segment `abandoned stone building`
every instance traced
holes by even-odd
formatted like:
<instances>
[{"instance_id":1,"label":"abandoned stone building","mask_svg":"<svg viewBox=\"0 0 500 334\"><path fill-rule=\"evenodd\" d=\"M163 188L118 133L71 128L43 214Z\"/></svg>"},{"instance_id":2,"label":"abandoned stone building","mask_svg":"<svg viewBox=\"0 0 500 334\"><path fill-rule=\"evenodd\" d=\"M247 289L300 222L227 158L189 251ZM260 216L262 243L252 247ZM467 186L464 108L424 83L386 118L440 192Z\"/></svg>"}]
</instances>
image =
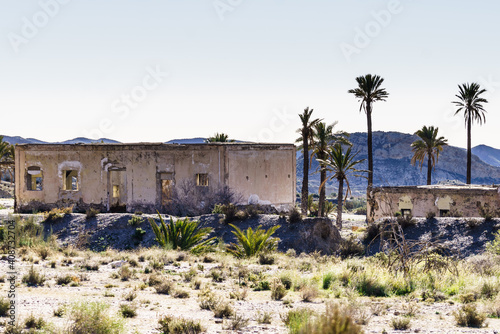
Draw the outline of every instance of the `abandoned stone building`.
<instances>
[{"instance_id":1,"label":"abandoned stone building","mask_svg":"<svg viewBox=\"0 0 500 334\"><path fill-rule=\"evenodd\" d=\"M262 144L228 143L192 144L183 145L171 144L137 143L139 144L25 144L16 146L15 161L15 212L29 212L47 210L57 207L73 206L75 211L84 211L90 207L98 208L102 212L124 211L129 212L141 211L150 212L161 211L169 201L175 186L186 180L191 181L193 186L200 190L216 187L226 186L240 195L242 204L251 203L269 204L284 209L294 205L296 189L295 158L296 151L294 144Z\"/></svg>"},{"instance_id":2,"label":"abandoned stone building","mask_svg":"<svg viewBox=\"0 0 500 334\"><path fill-rule=\"evenodd\" d=\"M428 213L432 213L437 217L447 216L451 215L469 217L481 217L479 207L488 207L494 209L500 208L500 190L498 186L490 186L468 185L459 186L455 185L428 185L424 186L414 186L386 187L374 188L374 197L375 203L373 209L375 214L374 219L394 216L397 211L404 215L411 215L414 217L426 217Z\"/></svg>"}]
</instances>

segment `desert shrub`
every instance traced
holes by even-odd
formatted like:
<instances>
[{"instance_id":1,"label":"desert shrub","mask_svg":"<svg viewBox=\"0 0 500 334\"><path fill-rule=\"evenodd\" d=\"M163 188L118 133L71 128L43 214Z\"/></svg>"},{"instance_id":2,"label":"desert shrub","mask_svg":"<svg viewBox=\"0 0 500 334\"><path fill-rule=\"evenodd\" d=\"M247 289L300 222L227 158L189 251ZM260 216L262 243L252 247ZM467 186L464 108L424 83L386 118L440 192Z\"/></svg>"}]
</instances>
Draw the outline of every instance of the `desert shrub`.
<instances>
[{"instance_id":1,"label":"desert shrub","mask_svg":"<svg viewBox=\"0 0 500 334\"><path fill-rule=\"evenodd\" d=\"M68 275L56 277L56 284L59 285L68 285L73 282L78 282L79 280L77 277L73 276L68 274Z\"/></svg>"},{"instance_id":2,"label":"desert shrub","mask_svg":"<svg viewBox=\"0 0 500 334\"><path fill-rule=\"evenodd\" d=\"M132 301L137 297L137 293L135 291L131 291L123 295L124 300L132 302L130 301Z\"/></svg>"},{"instance_id":3,"label":"desert shrub","mask_svg":"<svg viewBox=\"0 0 500 334\"><path fill-rule=\"evenodd\" d=\"M214 209L216 205L222 205L232 203L237 203L242 202L242 196L227 186L213 187L198 187L194 180L189 180L185 179L180 182L172 189L171 200L168 205L164 208L164 212L175 216L184 217L186 216L191 217L211 213Z\"/></svg>"},{"instance_id":4,"label":"desert shrub","mask_svg":"<svg viewBox=\"0 0 500 334\"><path fill-rule=\"evenodd\" d=\"M365 250L364 246L358 241L354 235L352 235L347 239L342 239L340 243L339 252L339 254L343 259L354 256L360 256L364 254Z\"/></svg>"},{"instance_id":5,"label":"desert shrub","mask_svg":"<svg viewBox=\"0 0 500 334\"><path fill-rule=\"evenodd\" d=\"M252 204L245 206L245 212L247 213L248 217L250 217L252 218L257 216L258 215L263 213L259 205Z\"/></svg>"},{"instance_id":6,"label":"desert shrub","mask_svg":"<svg viewBox=\"0 0 500 334\"><path fill-rule=\"evenodd\" d=\"M259 324L271 324L272 322L272 314L269 312L262 312L260 311L257 313L256 320Z\"/></svg>"},{"instance_id":7,"label":"desert shrub","mask_svg":"<svg viewBox=\"0 0 500 334\"><path fill-rule=\"evenodd\" d=\"M164 294L168 295L172 293L174 290L174 282L170 280L169 280L155 286L156 292L159 294Z\"/></svg>"},{"instance_id":8,"label":"desert shrub","mask_svg":"<svg viewBox=\"0 0 500 334\"><path fill-rule=\"evenodd\" d=\"M310 321L314 314L312 310L305 308L301 308L303 309L291 310L286 314L281 316L281 318L284 323L288 328L291 334L296 334L300 333L301 328L302 328Z\"/></svg>"},{"instance_id":9,"label":"desert shrub","mask_svg":"<svg viewBox=\"0 0 500 334\"><path fill-rule=\"evenodd\" d=\"M41 258L42 260L46 260L50 255L51 254L51 250L49 246L45 244L41 244L43 245L39 245L36 249L36 251Z\"/></svg>"},{"instance_id":10,"label":"desert shrub","mask_svg":"<svg viewBox=\"0 0 500 334\"><path fill-rule=\"evenodd\" d=\"M175 223L171 217L168 224L165 223L161 215L158 213L160 221L160 225L157 225L155 221L150 218L149 220L157 240L161 247L185 250L190 250L196 253L208 250L212 246L216 239L216 236L208 239L205 238L213 231L210 227L201 228L198 221L192 221L188 218L176 220Z\"/></svg>"},{"instance_id":11,"label":"desert shrub","mask_svg":"<svg viewBox=\"0 0 500 334\"><path fill-rule=\"evenodd\" d=\"M362 295L367 296L380 297L384 297L388 295L387 287L374 277L370 276L363 272L354 279L353 282L357 291Z\"/></svg>"},{"instance_id":12,"label":"desert shrub","mask_svg":"<svg viewBox=\"0 0 500 334\"><path fill-rule=\"evenodd\" d=\"M7 299L3 297L0 300L0 317L4 317L8 315L8 313L10 305L10 301Z\"/></svg>"},{"instance_id":13,"label":"desert shrub","mask_svg":"<svg viewBox=\"0 0 500 334\"><path fill-rule=\"evenodd\" d=\"M275 256L271 253L263 253L263 252L259 254L259 264L264 265L270 265L274 264L275 260Z\"/></svg>"},{"instance_id":14,"label":"desert shrub","mask_svg":"<svg viewBox=\"0 0 500 334\"><path fill-rule=\"evenodd\" d=\"M29 286L43 286L46 279L44 275L35 270L33 266L32 265L28 273L22 277L22 282L27 284Z\"/></svg>"},{"instance_id":15,"label":"desert shrub","mask_svg":"<svg viewBox=\"0 0 500 334\"><path fill-rule=\"evenodd\" d=\"M201 309L207 310L211 310L215 309L218 304L221 303L222 299L213 292L210 290L205 290L200 293L199 305Z\"/></svg>"},{"instance_id":16,"label":"desert shrub","mask_svg":"<svg viewBox=\"0 0 500 334\"><path fill-rule=\"evenodd\" d=\"M143 217L135 215L134 215L128 220L128 224L131 226L138 226L142 224L144 220Z\"/></svg>"},{"instance_id":17,"label":"desert shrub","mask_svg":"<svg viewBox=\"0 0 500 334\"><path fill-rule=\"evenodd\" d=\"M34 247L39 245L46 246L44 245L51 246L55 244L51 238L50 234L45 234L44 231L43 225L38 223L34 221L33 217L26 219L22 219L16 216L15 221L15 229L14 229L16 237L16 247ZM4 240L0 242L1 248L5 253L8 251L9 245L5 237ZM7 233L4 227L4 230L2 236Z\"/></svg>"},{"instance_id":18,"label":"desert shrub","mask_svg":"<svg viewBox=\"0 0 500 334\"><path fill-rule=\"evenodd\" d=\"M483 218L487 221L491 220L494 218L499 216L499 213L497 209L490 207L491 206L487 203L486 202L483 206L479 201L477 204L477 207L481 217Z\"/></svg>"},{"instance_id":19,"label":"desert shrub","mask_svg":"<svg viewBox=\"0 0 500 334\"><path fill-rule=\"evenodd\" d=\"M312 283L311 283L302 287L300 291L301 295L302 301L307 302L311 302L316 298L318 297L319 293L318 289L316 285Z\"/></svg>"},{"instance_id":20,"label":"desert shrub","mask_svg":"<svg viewBox=\"0 0 500 334\"><path fill-rule=\"evenodd\" d=\"M85 261L80 267L88 271L98 271L99 269L99 264L95 262L89 262Z\"/></svg>"},{"instance_id":21,"label":"desert shrub","mask_svg":"<svg viewBox=\"0 0 500 334\"><path fill-rule=\"evenodd\" d=\"M173 294L174 298L184 299L189 297L190 296L188 291L179 289L175 289Z\"/></svg>"},{"instance_id":22,"label":"desert shrub","mask_svg":"<svg viewBox=\"0 0 500 334\"><path fill-rule=\"evenodd\" d=\"M219 318L228 318L234 315L234 311L230 303L226 301L220 301L212 311L214 312L214 317Z\"/></svg>"},{"instance_id":23,"label":"desert shrub","mask_svg":"<svg viewBox=\"0 0 500 334\"><path fill-rule=\"evenodd\" d=\"M254 291L267 291L271 290L271 285L268 280L260 280L254 288Z\"/></svg>"},{"instance_id":24,"label":"desert shrub","mask_svg":"<svg viewBox=\"0 0 500 334\"><path fill-rule=\"evenodd\" d=\"M366 205L363 206L353 210L353 213L356 215L366 215L367 213L367 209Z\"/></svg>"},{"instance_id":25,"label":"desert shrub","mask_svg":"<svg viewBox=\"0 0 500 334\"><path fill-rule=\"evenodd\" d=\"M53 311L53 315L56 317L61 317L65 314L66 308L63 306L59 306L58 308Z\"/></svg>"},{"instance_id":26,"label":"desert shrub","mask_svg":"<svg viewBox=\"0 0 500 334\"><path fill-rule=\"evenodd\" d=\"M410 215L404 215L406 216L401 215L396 218L397 223L403 228L403 229L408 227L413 226L416 224L416 220Z\"/></svg>"},{"instance_id":27,"label":"desert shrub","mask_svg":"<svg viewBox=\"0 0 500 334\"><path fill-rule=\"evenodd\" d=\"M195 321L190 319L186 319L181 317L176 317L168 315L160 318L158 322L160 327L156 329L162 334L195 334L205 332L205 328L201 325L200 321Z\"/></svg>"},{"instance_id":28,"label":"desert shrub","mask_svg":"<svg viewBox=\"0 0 500 334\"><path fill-rule=\"evenodd\" d=\"M321 334L325 333L338 334L358 334L363 333L361 326L357 325L355 321L349 313L350 312L343 311L339 305L330 303L326 308L326 312L316 317L308 317L296 333L303 334Z\"/></svg>"},{"instance_id":29,"label":"desert shrub","mask_svg":"<svg viewBox=\"0 0 500 334\"><path fill-rule=\"evenodd\" d=\"M329 273L324 274L322 278L322 288L326 290L329 289L335 279L335 275L333 273L329 272Z\"/></svg>"},{"instance_id":30,"label":"desert shrub","mask_svg":"<svg viewBox=\"0 0 500 334\"><path fill-rule=\"evenodd\" d=\"M289 210L288 215L288 221L291 223L296 223L302 221L302 216L299 210L294 206L294 207Z\"/></svg>"},{"instance_id":31,"label":"desert shrub","mask_svg":"<svg viewBox=\"0 0 500 334\"><path fill-rule=\"evenodd\" d=\"M224 214L224 223L230 223L238 219L237 215L238 211L238 208L233 203L229 203L220 206L221 213Z\"/></svg>"},{"instance_id":32,"label":"desert shrub","mask_svg":"<svg viewBox=\"0 0 500 334\"><path fill-rule=\"evenodd\" d=\"M483 327L484 322L486 318L485 314L478 312L476 306L473 304L465 304L460 309L453 313L456 322L458 326L465 327L470 327L479 328Z\"/></svg>"},{"instance_id":33,"label":"desert shrub","mask_svg":"<svg viewBox=\"0 0 500 334\"><path fill-rule=\"evenodd\" d=\"M287 290L279 278L275 278L272 283L271 288L271 299L274 300L282 300L285 295L286 295L288 291Z\"/></svg>"},{"instance_id":34,"label":"desert shrub","mask_svg":"<svg viewBox=\"0 0 500 334\"><path fill-rule=\"evenodd\" d=\"M100 212L100 211L101 210L90 207L92 208L87 209L85 213L86 215L86 219L88 220L97 216Z\"/></svg>"},{"instance_id":35,"label":"desert shrub","mask_svg":"<svg viewBox=\"0 0 500 334\"><path fill-rule=\"evenodd\" d=\"M391 320L391 325L393 329L398 330L406 330L410 328L410 318L396 317Z\"/></svg>"},{"instance_id":36,"label":"desert shrub","mask_svg":"<svg viewBox=\"0 0 500 334\"><path fill-rule=\"evenodd\" d=\"M224 329L229 330L236 331L240 331L248 325L249 321L249 319L235 313L234 313L232 317L230 318L228 324L227 322L225 327L224 325Z\"/></svg>"},{"instance_id":37,"label":"desert shrub","mask_svg":"<svg viewBox=\"0 0 500 334\"><path fill-rule=\"evenodd\" d=\"M137 227L132 237L134 240L140 243L143 239L145 234L146 234L146 231L141 228L142 227Z\"/></svg>"},{"instance_id":38,"label":"desert shrub","mask_svg":"<svg viewBox=\"0 0 500 334\"><path fill-rule=\"evenodd\" d=\"M121 280L123 281L127 281L133 277L133 272L128 265L122 265L118 271L118 274Z\"/></svg>"},{"instance_id":39,"label":"desert shrub","mask_svg":"<svg viewBox=\"0 0 500 334\"><path fill-rule=\"evenodd\" d=\"M38 318L37 318L32 314L31 314L26 318L25 323L25 327L29 329L41 329L45 326L46 322L45 321L42 317Z\"/></svg>"},{"instance_id":40,"label":"desert shrub","mask_svg":"<svg viewBox=\"0 0 500 334\"><path fill-rule=\"evenodd\" d=\"M48 222L57 220L64 217L66 215L70 215L73 211L73 207L67 207L65 208L55 208L49 211L44 213L44 218L45 222Z\"/></svg>"},{"instance_id":41,"label":"desert shrub","mask_svg":"<svg viewBox=\"0 0 500 334\"><path fill-rule=\"evenodd\" d=\"M232 243L228 246L227 250L238 258L245 257L250 257L258 254L261 252L269 252L275 250L279 239L271 237L280 226L278 225L271 227L267 231L262 229L260 224L255 230L250 227L244 232L234 225L230 224L234 229L232 232L237 238L238 244Z\"/></svg>"},{"instance_id":42,"label":"desert shrub","mask_svg":"<svg viewBox=\"0 0 500 334\"><path fill-rule=\"evenodd\" d=\"M289 290L292 288L293 284L293 278L291 273L289 272L282 272L279 278L285 289Z\"/></svg>"},{"instance_id":43,"label":"desert shrub","mask_svg":"<svg viewBox=\"0 0 500 334\"><path fill-rule=\"evenodd\" d=\"M85 302L78 302L73 304L68 307L68 317L71 322L66 333L73 334L104 333L115 334L119 334L124 332L123 322L118 318L113 317L109 313L109 305L99 302Z\"/></svg>"},{"instance_id":44,"label":"desert shrub","mask_svg":"<svg viewBox=\"0 0 500 334\"><path fill-rule=\"evenodd\" d=\"M495 235L495 239L491 242L488 242L486 245L486 249L490 252L497 255L500 255L500 231L497 231Z\"/></svg>"},{"instance_id":45,"label":"desert shrub","mask_svg":"<svg viewBox=\"0 0 500 334\"><path fill-rule=\"evenodd\" d=\"M137 316L137 306L132 304L121 304L119 310L120 314L125 318L133 318Z\"/></svg>"}]
</instances>

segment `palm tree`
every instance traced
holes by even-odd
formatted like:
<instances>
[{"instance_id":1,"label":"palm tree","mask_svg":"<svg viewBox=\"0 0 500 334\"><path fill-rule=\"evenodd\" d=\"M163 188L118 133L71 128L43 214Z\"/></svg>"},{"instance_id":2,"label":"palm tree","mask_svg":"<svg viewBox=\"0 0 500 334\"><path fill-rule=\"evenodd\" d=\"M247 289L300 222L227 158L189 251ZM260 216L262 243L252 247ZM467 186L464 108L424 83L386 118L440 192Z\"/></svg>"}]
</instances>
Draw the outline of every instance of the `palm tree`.
<instances>
[{"instance_id":1,"label":"palm tree","mask_svg":"<svg viewBox=\"0 0 500 334\"><path fill-rule=\"evenodd\" d=\"M482 103L488 103L488 101L480 96L482 94L486 92L486 90L481 88L479 84L475 83L465 83L459 86L459 94L455 96L460 100L451 102L458 106L458 108L455 113L455 115L463 111L465 122L467 129L467 184L471 184L471 155L472 157L471 148L471 127L474 120L478 121L480 125L485 121L485 111Z\"/></svg>"},{"instance_id":2,"label":"palm tree","mask_svg":"<svg viewBox=\"0 0 500 334\"><path fill-rule=\"evenodd\" d=\"M389 94L384 88L381 88L384 79L377 75L367 74L368 75L356 77L356 80L358 84L358 88L351 89L347 92L352 94L361 101L360 109L365 111L367 118L367 135L368 157L368 177L367 198L367 202L369 203L373 202L371 195L373 184L373 163L372 140L372 121L371 117L372 111L372 104L377 101L385 101ZM367 220L369 222L373 221L372 205L368 205Z\"/></svg>"},{"instance_id":3,"label":"palm tree","mask_svg":"<svg viewBox=\"0 0 500 334\"><path fill-rule=\"evenodd\" d=\"M307 107L304 110L303 114L299 114L299 117L303 126L296 131L302 135L295 142L303 142L297 149L302 150L303 154L303 177L301 197L301 212L303 215L307 215L308 187L309 163L309 144L312 140L313 132L313 127L321 120L317 119L311 120L311 116L313 111L314 110Z\"/></svg>"},{"instance_id":4,"label":"palm tree","mask_svg":"<svg viewBox=\"0 0 500 334\"><path fill-rule=\"evenodd\" d=\"M346 144L350 142L345 138L349 135L345 132L339 131L333 134L333 129L337 123L337 122L328 125L324 122L319 122L315 124L313 131L313 136L311 150L311 162L314 157L318 160L324 160L327 158L329 145L330 146L338 142ZM324 164L320 162L319 166L320 176L320 182L322 186L319 189L318 214L319 218L325 216L325 209L324 205L326 197L326 187L325 183L327 176L327 172Z\"/></svg>"},{"instance_id":5,"label":"palm tree","mask_svg":"<svg viewBox=\"0 0 500 334\"><path fill-rule=\"evenodd\" d=\"M411 162L414 166L418 161L420 164L420 169L422 169L425 158L427 155L427 185L431 185L431 173L433 169L438 161L439 155L444 146L448 145L447 140L443 137L438 137L438 128L424 126L421 130L416 131L415 133L420 139L413 142L411 145L414 155L411 160Z\"/></svg>"},{"instance_id":6,"label":"palm tree","mask_svg":"<svg viewBox=\"0 0 500 334\"><path fill-rule=\"evenodd\" d=\"M234 142L234 140L229 139L229 137L227 134L223 133L216 133L215 135L206 139L206 143L221 142Z\"/></svg>"},{"instance_id":7,"label":"palm tree","mask_svg":"<svg viewBox=\"0 0 500 334\"><path fill-rule=\"evenodd\" d=\"M337 143L330 147L328 153L328 159L321 161L327 170L334 174L329 179L336 179L339 184L337 200L337 221L336 221L338 229L342 229L342 213L343 203L350 193L350 187L348 177L352 175L358 177L363 175L355 174L352 173L368 172L363 170L359 170L354 167L365 160L355 160L357 154L352 154L352 146L349 145L345 153L343 151L341 143ZM344 199L344 180L347 186Z\"/></svg>"}]
</instances>

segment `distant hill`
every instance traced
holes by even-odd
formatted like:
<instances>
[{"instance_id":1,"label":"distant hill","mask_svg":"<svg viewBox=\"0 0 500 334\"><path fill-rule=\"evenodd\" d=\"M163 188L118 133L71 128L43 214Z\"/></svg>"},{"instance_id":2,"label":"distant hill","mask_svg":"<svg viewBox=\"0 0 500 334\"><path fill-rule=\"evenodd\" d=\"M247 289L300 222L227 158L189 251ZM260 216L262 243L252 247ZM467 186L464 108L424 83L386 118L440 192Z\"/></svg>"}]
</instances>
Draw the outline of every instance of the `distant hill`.
<instances>
[{"instance_id":1,"label":"distant hill","mask_svg":"<svg viewBox=\"0 0 500 334\"><path fill-rule=\"evenodd\" d=\"M32 138L25 138L18 136L10 137L12 136L4 136L4 141L13 144L82 144L99 143L103 142L104 143L121 143L111 139L103 138L95 140L82 137L75 138L73 139L60 142L47 142Z\"/></svg>"},{"instance_id":2,"label":"distant hill","mask_svg":"<svg viewBox=\"0 0 500 334\"><path fill-rule=\"evenodd\" d=\"M181 139L175 139L164 142L167 144L200 144L205 143L206 139L207 138L195 137L197 138Z\"/></svg>"},{"instance_id":3,"label":"distant hill","mask_svg":"<svg viewBox=\"0 0 500 334\"><path fill-rule=\"evenodd\" d=\"M472 149L472 153L477 156L482 160L487 163L493 166L500 167L500 150L484 145L479 145L473 148Z\"/></svg>"},{"instance_id":4,"label":"distant hill","mask_svg":"<svg viewBox=\"0 0 500 334\"><path fill-rule=\"evenodd\" d=\"M414 135L395 132L384 132L378 131L373 133L374 181L374 186L392 186L421 185L426 184L426 164L422 167L412 166L410 162L412 156L411 143L418 138ZM432 177L432 182L436 183L449 180L466 181L466 149L452 146L446 146L440 156ZM487 184L500 183L500 168L486 163L474 154L472 160L472 183ZM351 133L350 140L353 144L353 152L359 152L357 159L367 159L366 133ZM363 178L352 178L349 183L352 189L361 195L366 190L367 180ZM303 160L301 152L297 153L297 191L300 191L303 172ZM319 173L310 174L310 190L316 192L319 185ZM327 182L327 194L337 191L337 181ZM315 171L318 167L318 163L314 159L310 170ZM359 169L367 169L367 160L359 165Z\"/></svg>"}]
</instances>

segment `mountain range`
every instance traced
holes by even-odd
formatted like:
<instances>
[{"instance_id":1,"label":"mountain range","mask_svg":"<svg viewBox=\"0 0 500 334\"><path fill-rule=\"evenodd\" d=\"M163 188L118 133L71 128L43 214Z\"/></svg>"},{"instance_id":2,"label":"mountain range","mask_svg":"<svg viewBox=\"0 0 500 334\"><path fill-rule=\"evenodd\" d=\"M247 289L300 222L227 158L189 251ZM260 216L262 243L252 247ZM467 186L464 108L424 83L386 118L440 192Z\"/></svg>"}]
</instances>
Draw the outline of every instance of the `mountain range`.
<instances>
[{"instance_id":1,"label":"mountain range","mask_svg":"<svg viewBox=\"0 0 500 334\"><path fill-rule=\"evenodd\" d=\"M426 184L426 162L422 168L418 166L412 166L410 162L412 156L411 143L419 138L414 135L396 132L389 132L375 131L373 135L374 179L374 186L419 185ZM478 145L472 149L473 156L472 161L472 182L479 184L500 184L500 150L484 145ZM466 182L466 150L455 146L445 146L432 175L433 183L453 181L454 182ZM32 138L4 136L4 141L14 144L23 144L28 143L39 144L118 143L118 141L106 138L96 140L80 137L60 142L51 143ZM357 132L350 135L349 139L353 145L353 152L358 152L357 159L367 159L366 133ZM313 159L311 163L309 183L310 191L316 192L319 185L319 173L314 173L318 168L318 163ZM355 194L363 194L366 188L367 181L363 178L350 178L350 186ZM302 152L297 151L297 191L300 191L303 174L303 159ZM198 137L187 139L176 139L165 142L171 144L199 144L205 142L205 138ZM327 193L336 192L336 181L328 181L327 186ZM367 169L367 160L358 165L358 169Z\"/></svg>"}]
</instances>

